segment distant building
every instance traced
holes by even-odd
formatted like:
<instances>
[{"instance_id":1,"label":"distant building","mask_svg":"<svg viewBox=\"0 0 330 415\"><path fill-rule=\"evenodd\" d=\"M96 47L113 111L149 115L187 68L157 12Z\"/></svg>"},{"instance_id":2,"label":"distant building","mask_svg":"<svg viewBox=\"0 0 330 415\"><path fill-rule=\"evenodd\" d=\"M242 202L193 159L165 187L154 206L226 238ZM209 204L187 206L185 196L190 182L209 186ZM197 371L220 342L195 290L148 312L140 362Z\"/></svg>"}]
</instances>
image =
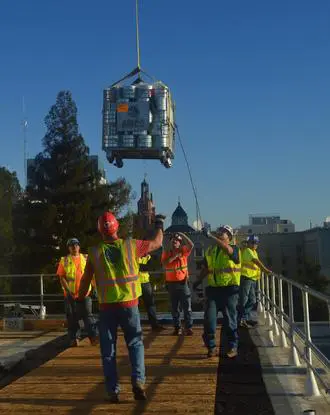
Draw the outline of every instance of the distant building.
<instances>
[{"instance_id":1,"label":"distant building","mask_svg":"<svg viewBox=\"0 0 330 415\"><path fill-rule=\"evenodd\" d=\"M249 215L249 225L242 225L238 230L239 233L244 234L255 234L280 233L290 233L295 231L295 226L291 220L285 219L281 219L280 216L273 216L253 215Z\"/></svg>"},{"instance_id":2,"label":"distant building","mask_svg":"<svg viewBox=\"0 0 330 415\"><path fill-rule=\"evenodd\" d=\"M93 171L95 172L99 172L101 176L100 180L100 184L105 184L107 183L105 170L99 156L95 155L90 155L88 157L91 163ZM35 158L31 159L27 159L27 186L31 187L35 187L36 185L36 172L35 165L36 167Z\"/></svg>"},{"instance_id":3,"label":"distant building","mask_svg":"<svg viewBox=\"0 0 330 415\"><path fill-rule=\"evenodd\" d=\"M305 264L315 265L319 265L321 268L320 274L330 279L330 228L323 228L319 227L299 232L287 233L260 234L260 241L259 254L265 264L275 272L281 274L286 277L299 280L299 277L305 276Z\"/></svg>"}]
</instances>

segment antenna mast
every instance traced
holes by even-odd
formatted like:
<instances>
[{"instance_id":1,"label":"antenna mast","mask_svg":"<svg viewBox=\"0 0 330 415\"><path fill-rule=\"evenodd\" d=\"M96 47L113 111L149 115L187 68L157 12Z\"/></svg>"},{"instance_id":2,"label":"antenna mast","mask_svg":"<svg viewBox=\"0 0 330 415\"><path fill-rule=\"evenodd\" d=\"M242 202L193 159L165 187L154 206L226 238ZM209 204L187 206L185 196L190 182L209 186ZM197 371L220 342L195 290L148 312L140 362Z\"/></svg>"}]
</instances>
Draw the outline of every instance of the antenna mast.
<instances>
[{"instance_id":1,"label":"antenna mast","mask_svg":"<svg viewBox=\"0 0 330 415\"><path fill-rule=\"evenodd\" d=\"M22 102L22 106L23 118L22 122L23 136L23 141L24 161L24 187L28 186L27 185L27 133L28 123L26 117L25 104L25 100L23 95Z\"/></svg>"}]
</instances>

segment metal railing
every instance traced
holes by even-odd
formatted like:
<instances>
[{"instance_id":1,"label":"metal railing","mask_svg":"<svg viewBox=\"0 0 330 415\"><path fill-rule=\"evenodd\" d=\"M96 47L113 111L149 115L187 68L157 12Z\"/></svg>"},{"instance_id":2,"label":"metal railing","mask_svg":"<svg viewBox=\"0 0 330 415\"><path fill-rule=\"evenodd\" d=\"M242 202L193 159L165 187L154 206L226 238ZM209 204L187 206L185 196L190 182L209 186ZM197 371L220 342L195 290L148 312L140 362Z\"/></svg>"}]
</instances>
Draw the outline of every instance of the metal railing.
<instances>
[{"instance_id":1,"label":"metal railing","mask_svg":"<svg viewBox=\"0 0 330 415\"><path fill-rule=\"evenodd\" d=\"M330 296L321 293L280 275L267 275L263 274L261 278L258 282L258 293L259 297L258 310L264 318L265 325L268 329L269 339L269 346L279 346L285 348L290 347L289 365L297 367L301 366L300 359L305 363L306 369L305 394L308 396L319 396L320 392L316 378L317 378L324 388L326 393L330 393L329 382L324 380L319 371L313 364L313 358L324 367L327 374L329 374L330 366L330 360L323 354L312 340L311 334L310 307L310 298L314 298L324 303L329 311L330 309ZM300 329L298 324L295 320L295 305L302 306L303 314L303 330ZM296 303L293 301L296 297Z\"/></svg>"}]
</instances>

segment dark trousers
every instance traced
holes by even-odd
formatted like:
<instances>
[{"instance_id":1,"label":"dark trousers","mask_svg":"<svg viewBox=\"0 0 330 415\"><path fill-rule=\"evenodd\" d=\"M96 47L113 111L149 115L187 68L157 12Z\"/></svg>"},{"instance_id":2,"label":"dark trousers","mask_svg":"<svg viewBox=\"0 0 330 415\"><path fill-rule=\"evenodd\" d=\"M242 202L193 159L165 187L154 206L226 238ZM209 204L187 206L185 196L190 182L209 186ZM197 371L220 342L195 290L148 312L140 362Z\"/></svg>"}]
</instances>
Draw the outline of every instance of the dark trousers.
<instances>
[{"instance_id":1,"label":"dark trousers","mask_svg":"<svg viewBox=\"0 0 330 415\"><path fill-rule=\"evenodd\" d=\"M257 282L247 277L242 275L240 282L240 288L239 311L239 316L238 321L240 322L241 320L246 321L252 320L252 316L251 313L256 303L256 292Z\"/></svg>"},{"instance_id":2,"label":"dark trousers","mask_svg":"<svg viewBox=\"0 0 330 415\"><path fill-rule=\"evenodd\" d=\"M168 282L167 287L171 303L171 310L173 322L175 328L180 328L181 326L180 311L183 310L186 329L191 328L193 324L191 302L191 292L187 281L178 282Z\"/></svg>"},{"instance_id":3,"label":"dark trousers","mask_svg":"<svg viewBox=\"0 0 330 415\"><path fill-rule=\"evenodd\" d=\"M147 312L148 317L151 327L157 327L158 325L157 317L156 312L155 300L152 286L150 282L146 282L148 283L143 283L141 284L142 290L142 299Z\"/></svg>"},{"instance_id":4,"label":"dark trousers","mask_svg":"<svg viewBox=\"0 0 330 415\"><path fill-rule=\"evenodd\" d=\"M239 286L226 286L222 287L206 287L206 299L204 317L204 329L203 338L205 345L208 349L214 349L216 346L216 336L217 316L219 311L221 311L223 315L223 329L225 332L227 339L229 348L237 348L238 344L237 315L237 308L239 296Z\"/></svg>"},{"instance_id":5,"label":"dark trousers","mask_svg":"<svg viewBox=\"0 0 330 415\"><path fill-rule=\"evenodd\" d=\"M96 326L92 312L92 301L91 297L87 297L82 301L78 301L74 299L70 296L64 298L65 304L65 308L68 325L68 335L70 340L81 339L82 335L81 330L79 324L79 320L83 320L85 328L85 331L87 331L88 337L93 338L97 336L97 330Z\"/></svg>"},{"instance_id":6,"label":"dark trousers","mask_svg":"<svg viewBox=\"0 0 330 415\"><path fill-rule=\"evenodd\" d=\"M117 370L117 336L118 326L120 326L124 334L125 341L129 352L129 358L131 365L131 381L134 388L137 382L145 384L144 346L138 306L133 307L122 307L106 310L101 310L99 323L100 343L102 359L106 388L108 392L112 392L119 393L120 389L119 380ZM111 410L107 413L113 413Z\"/></svg>"}]
</instances>

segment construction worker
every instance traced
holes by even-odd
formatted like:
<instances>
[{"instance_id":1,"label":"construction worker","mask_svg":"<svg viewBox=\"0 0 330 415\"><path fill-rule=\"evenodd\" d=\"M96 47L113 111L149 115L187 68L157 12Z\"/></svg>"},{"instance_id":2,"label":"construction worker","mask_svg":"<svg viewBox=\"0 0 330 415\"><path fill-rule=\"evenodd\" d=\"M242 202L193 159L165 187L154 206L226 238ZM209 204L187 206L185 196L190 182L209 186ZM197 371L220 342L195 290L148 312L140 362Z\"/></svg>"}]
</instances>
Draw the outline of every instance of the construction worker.
<instances>
[{"instance_id":1,"label":"construction worker","mask_svg":"<svg viewBox=\"0 0 330 415\"><path fill-rule=\"evenodd\" d=\"M206 253L200 276L193 286L195 288L199 285L204 277L208 276L208 285L205 291L206 300L204 318L204 330L203 337L204 343L208 350L207 357L213 357L217 355L216 346L216 329L218 312L221 311L223 315L223 330L225 331L228 343L227 348L227 357L232 358L237 356L238 339L237 320L237 308L239 296L240 272L240 250L236 245L232 245L232 240L234 235L233 228L227 224L219 228L217 232L217 236L212 235L208 229L203 229L204 235L214 240L217 245L209 247Z\"/></svg>"},{"instance_id":2,"label":"construction worker","mask_svg":"<svg viewBox=\"0 0 330 415\"><path fill-rule=\"evenodd\" d=\"M138 259L139 267L139 273L142 291L142 297L147 313L149 322L153 331L161 331L166 329L159 323L157 318L155 301L152 284L150 282L150 275L147 269L147 265L152 256L148 255Z\"/></svg>"},{"instance_id":3,"label":"construction worker","mask_svg":"<svg viewBox=\"0 0 330 415\"><path fill-rule=\"evenodd\" d=\"M185 233L177 232L171 239L172 250L164 251L161 259L162 263L165 268L165 273L166 285L168 290L171 303L171 310L174 327L174 335L179 335L184 334L181 325L180 312L182 308L184 314L185 328L185 334L190 336L194 334L192 328L193 324L191 302L191 292L189 286L188 263L188 258L192 251L194 244L189 237L184 234ZM187 244L183 246L183 239Z\"/></svg>"},{"instance_id":4,"label":"construction worker","mask_svg":"<svg viewBox=\"0 0 330 415\"><path fill-rule=\"evenodd\" d=\"M258 236L254 235L247 236L246 245L242 250L242 264L240 286L239 309L239 314L238 318L240 327L249 328L256 326L257 322L253 321L251 315L252 310L256 302L256 289L257 281L260 277L261 271L270 274L272 273L259 259L257 251L259 240Z\"/></svg>"},{"instance_id":5,"label":"construction worker","mask_svg":"<svg viewBox=\"0 0 330 415\"><path fill-rule=\"evenodd\" d=\"M79 320L83 320L89 338L92 345L98 345L97 331L92 312L92 300L90 295L92 291L92 285L89 286L85 296L79 302L78 297L78 293L81 280L86 264L86 255L80 254L80 241L76 238L72 238L67 241L67 246L69 253L66 257L61 258L57 271L64 294L65 307L68 326L68 335L71 347L78 346L81 339L81 332L79 324Z\"/></svg>"},{"instance_id":6,"label":"construction worker","mask_svg":"<svg viewBox=\"0 0 330 415\"><path fill-rule=\"evenodd\" d=\"M89 254L84 275L82 279L79 291L79 298L84 298L93 277L95 275L99 305L99 331L101 351L107 396L111 403L118 403L120 390L117 373L116 360L117 326L122 327L132 368L131 379L135 400L146 400L145 382L144 348L138 303L141 292L141 285L138 274L139 270L138 258L146 256L150 252L161 247L163 239L163 224L165 217L159 214L155 218L156 236L151 240L121 239L117 235L119 224L115 216L110 212L105 212L98 220L98 229L103 239L98 245L89 249Z\"/></svg>"}]
</instances>

